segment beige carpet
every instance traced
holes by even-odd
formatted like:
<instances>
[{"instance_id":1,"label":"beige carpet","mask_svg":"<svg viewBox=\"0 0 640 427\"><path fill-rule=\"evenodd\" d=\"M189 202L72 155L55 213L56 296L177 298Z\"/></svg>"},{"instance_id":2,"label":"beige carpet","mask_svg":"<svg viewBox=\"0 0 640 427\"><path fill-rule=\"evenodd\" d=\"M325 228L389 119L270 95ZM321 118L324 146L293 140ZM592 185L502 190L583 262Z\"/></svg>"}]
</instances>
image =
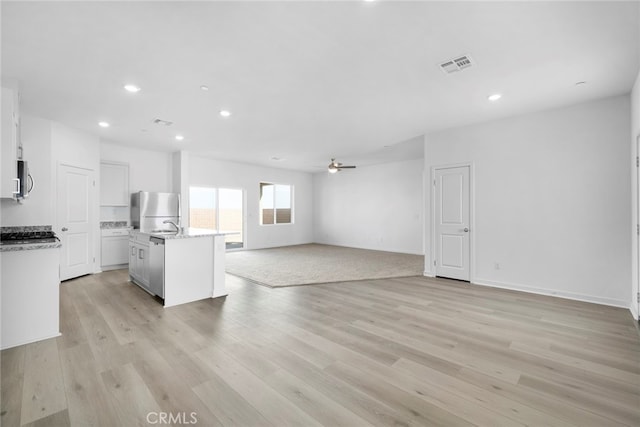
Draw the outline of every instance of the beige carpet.
<instances>
[{"instance_id":1,"label":"beige carpet","mask_svg":"<svg viewBox=\"0 0 640 427\"><path fill-rule=\"evenodd\" d=\"M316 244L301 245L267 249L230 252L226 253L226 272L238 276L272 287L279 287L334 282L424 275L424 257L420 255L394 253Z\"/></svg>"}]
</instances>

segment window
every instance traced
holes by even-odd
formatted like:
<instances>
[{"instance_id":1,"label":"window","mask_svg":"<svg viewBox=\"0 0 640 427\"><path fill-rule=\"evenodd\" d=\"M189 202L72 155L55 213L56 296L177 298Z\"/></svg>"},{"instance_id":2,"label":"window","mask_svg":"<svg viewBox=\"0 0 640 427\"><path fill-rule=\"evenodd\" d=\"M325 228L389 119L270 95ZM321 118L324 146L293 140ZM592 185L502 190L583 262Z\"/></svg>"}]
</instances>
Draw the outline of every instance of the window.
<instances>
[{"instance_id":1,"label":"window","mask_svg":"<svg viewBox=\"0 0 640 427\"><path fill-rule=\"evenodd\" d=\"M225 236L226 248L228 249L243 248L243 191L238 189L211 188L201 187L190 187L189 208L189 223L191 227L217 230L221 232L230 233Z\"/></svg>"},{"instance_id":2,"label":"window","mask_svg":"<svg viewBox=\"0 0 640 427\"><path fill-rule=\"evenodd\" d=\"M261 225L293 223L293 216L292 199L293 187L289 185L285 185L268 183L260 183L260 213Z\"/></svg>"}]
</instances>

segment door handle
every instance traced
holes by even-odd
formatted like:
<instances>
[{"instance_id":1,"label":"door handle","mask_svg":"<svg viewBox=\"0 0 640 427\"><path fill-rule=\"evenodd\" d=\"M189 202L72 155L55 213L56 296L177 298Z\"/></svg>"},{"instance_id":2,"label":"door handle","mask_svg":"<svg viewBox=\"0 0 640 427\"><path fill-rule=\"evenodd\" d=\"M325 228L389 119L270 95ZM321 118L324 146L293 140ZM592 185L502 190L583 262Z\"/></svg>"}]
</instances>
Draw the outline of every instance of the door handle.
<instances>
[{"instance_id":1,"label":"door handle","mask_svg":"<svg viewBox=\"0 0 640 427\"><path fill-rule=\"evenodd\" d=\"M143 249L139 249L138 251L139 257L139 259L144 259L144 251Z\"/></svg>"},{"instance_id":2,"label":"door handle","mask_svg":"<svg viewBox=\"0 0 640 427\"><path fill-rule=\"evenodd\" d=\"M67 227L64 227L60 230L64 232L68 231L68 228Z\"/></svg>"},{"instance_id":3,"label":"door handle","mask_svg":"<svg viewBox=\"0 0 640 427\"><path fill-rule=\"evenodd\" d=\"M462 230L465 232L469 232L469 228L466 227Z\"/></svg>"}]
</instances>

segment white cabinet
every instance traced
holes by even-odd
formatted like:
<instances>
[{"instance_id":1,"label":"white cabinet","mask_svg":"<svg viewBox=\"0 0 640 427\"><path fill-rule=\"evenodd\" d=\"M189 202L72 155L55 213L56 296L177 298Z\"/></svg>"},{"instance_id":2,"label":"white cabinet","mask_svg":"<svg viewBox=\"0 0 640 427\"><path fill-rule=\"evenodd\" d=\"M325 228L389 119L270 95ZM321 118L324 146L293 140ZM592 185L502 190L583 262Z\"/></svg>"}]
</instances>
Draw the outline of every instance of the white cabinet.
<instances>
[{"instance_id":1,"label":"white cabinet","mask_svg":"<svg viewBox=\"0 0 640 427\"><path fill-rule=\"evenodd\" d=\"M133 233L129 240L129 247L128 251L129 261L129 275L132 281L145 289L149 290L149 236L139 233Z\"/></svg>"},{"instance_id":2,"label":"white cabinet","mask_svg":"<svg viewBox=\"0 0 640 427\"><path fill-rule=\"evenodd\" d=\"M127 265L129 261L129 229L106 229L102 231L101 246L101 266L103 271L119 268L121 268Z\"/></svg>"},{"instance_id":3,"label":"white cabinet","mask_svg":"<svg viewBox=\"0 0 640 427\"><path fill-rule=\"evenodd\" d=\"M19 184L17 170L17 160L22 158L22 149L20 139L19 93L16 89L2 87L1 100L1 139L0 143L1 147L0 184L0 198L10 198L14 199L19 190Z\"/></svg>"},{"instance_id":4,"label":"white cabinet","mask_svg":"<svg viewBox=\"0 0 640 427\"><path fill-rule=\"evenodd\" d=\"M1 275L2 287L0 347L4 349L58 336L60 335L59 322L59 284L60 249L56 248L41 249L1 252Z\"/></svg>"},{"instance_id":5,"label":"white cabinet","mask_svg":"<svg viewBox=\"0 0 640 427\"><path fill-rule=\"evenodd\" d=\"M101 162L101 170L100 182L101 184L100 201L101 206L129 206L129 165L124 163L108 162Z\"/></svg>"}]
</instances>

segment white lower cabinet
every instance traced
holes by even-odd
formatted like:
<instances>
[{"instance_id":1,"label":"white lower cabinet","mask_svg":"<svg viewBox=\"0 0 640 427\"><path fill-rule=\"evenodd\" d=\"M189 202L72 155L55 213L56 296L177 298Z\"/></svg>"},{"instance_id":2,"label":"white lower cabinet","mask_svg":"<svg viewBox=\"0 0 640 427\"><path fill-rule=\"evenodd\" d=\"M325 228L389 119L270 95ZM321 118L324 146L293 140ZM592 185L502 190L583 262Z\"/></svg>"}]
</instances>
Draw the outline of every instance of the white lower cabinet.
<instances>
[{"instance_id":1,"label":"white lower cabinet","mask_svg":"<svg viewBox=\"0 0 640 427\"><path fill-rule=\"evenodd\" d=\"M23 250L1 252L1 279L2 283L0 348L5 349L49 338L60 336L59 319L59 298L60 278L59 274L60 258L60 248L47 248L45 249Z\"/></svg>"},{"instance_id":2,"label":"white lower cabinet","mask_svg":"<svg viewBox=\"0 0 640 427\"><path fill-rule=\"evenodd\" d=\"M129 275L133 282L144 288L145 290L150 291L149 282L149 244L148 237L135 232L129 240Z\"/></svg>"},{"instance_id":3,"label":"white lower cabinet","mask_svg":"<svg viewBox=\"0 0 640 427\"><path fill-rule=\"evenodd\" d=\"M103 271L120 268L122 268L129 263L129 231L125 229L108 229L102 231L101 244L101 267Z\"/></svg>"}]
</instances>

